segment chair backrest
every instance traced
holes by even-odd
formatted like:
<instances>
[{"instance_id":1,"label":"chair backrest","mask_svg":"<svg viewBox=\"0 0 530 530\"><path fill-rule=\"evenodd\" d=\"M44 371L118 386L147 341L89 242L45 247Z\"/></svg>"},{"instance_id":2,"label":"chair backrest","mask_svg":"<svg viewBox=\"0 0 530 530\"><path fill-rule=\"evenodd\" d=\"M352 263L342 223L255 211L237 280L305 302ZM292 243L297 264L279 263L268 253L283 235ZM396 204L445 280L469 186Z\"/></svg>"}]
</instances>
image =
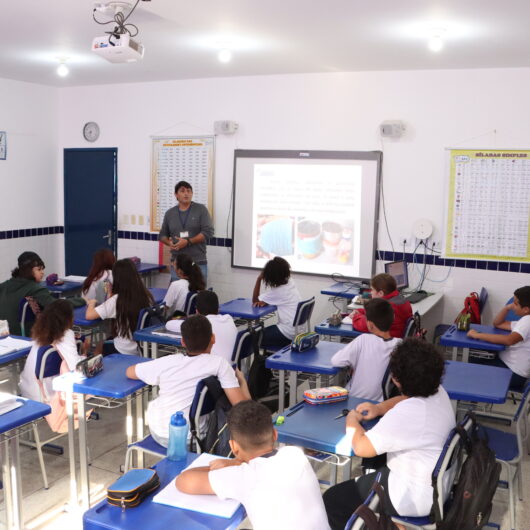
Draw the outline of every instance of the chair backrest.
<instances>
[{"instance_id":1,"label":"chair backrest","mask_svg":"<svg viewBox=\"0 0 530 530\"><path fill-rule=\"evenodd\" d=\"M208 388L203 380L200 380L197 384L194 397L190 409L189 415L190 421L193 420L197 433L199 430L201 416L211 413L215 408L215 402L211 395L208 392ZM201 452L199 444L196 444L197 453Z\"/></svg>"},{"instance_id":2,"label":"chair backrest","mask_svg":"<svg viewBox=\"0 0 530 530\"><path fill-rule=\"evenodd\" d=\"M403 338L411 337L415 335L417 328L416 321L413 316L408 318L405 326L403 334Z\"/></svg>"},{"instance_id":3,"label":"chair backrest","mask_svg":"<svg viewBox=\"0 0 530 530\"><path fill-rule=\"evenodd\" d=\"M141 309L138 315L137 326L136 330L141 330L147 327L153 326L158 324L163 325L165 321L164 317L165 309L165 304L162 302L149 307Z\"/></svg>"},{"instance_id":4,"label":"chair backrest","mask_svg":"<svg viewBox=\"0 0 530 530\"><path fill-rule=\"evenodd\" d=\"M42 381L45 377L51 377L60 374L60 370L62 359L56 348L50 345L45 345L38 348L35 369L35 375L38 381ZM44 387L40 385L41 393L44 392ZM47 400L48 396L42 396L43 400Z\"/></svg>"},{"instance_id":5,"label":"chair backrest","mask_svg":"<svg viewBox=\"0 0 530 530\"><path fill-rule=\"evenodd\" d=\"M367 527L362 517L359 515L357 509L352 515L347 522L344 530L361 530L367 528ZM370 509L372 512L376 512L378 508L380 500L379 497L373 489L372 489L367 497L363 503L363 505ZM374 484L380 484L381 478L381 473L378 473L375 478Z\"/></svg>"},{"instance_id":6,"label":"chair backrest","mask_svg":"<svg viewBox=\"0 0 530 530\"><path fill-rule=\"evenodd\" d=\"M505 317L507 321L517 321L521 318L520 317L516 315L513 311L514 310L510 310ZM512 297L507 301L506 305L512 304L514 300L514 298Z\"/></svg>"},{"instance_id":7,"label":"chair backrest","mask_svg":"<svg viewBox=\"0 0 530 530\"><path fill-rule=\"evenodd\" d=\"M26 336L26 324L34 321L36 317L30 305L28 300L26 298L22 298L19 303L19 319L21 331L21 336Z\"/></svg>"},{"instance_id":8,"label":"chair backrest","mask_svg":"<svg viewBox=\"0 0 530 530\"><path fill-rule=\"evenodd\" d=\"M300 334L299 327L306 326L306 331L310 331L311 327L310 324L310 320L315 304L315 297L311 298L298 303L295 315L293 322L293 326L295 327L295 334Z\"/></svg>"},{"instance_id":9,"label":"chair backrest","mask_svg":"<svg viewBox=\"0 0 530 530\"><path fill-rule=\"evenodd\" d=\"M187 315L191 315L195 314L196 310L196 297L198 293L195 291L189 291L187 294L183 312Z\"/></svg>"},{"instance_id":10,"label":"chair backrest","mask_svg":"<svg viewBox=\"0 0 530 530\"><path fill-rule=\"evenodd\" d=\"M518 407L514 415L513 421L515 425L516 435L517 436L518 452L519 457L525 454L525 442L530 435L530 430L527 425L527 419L530 413L530 382L527 382L525 387Z\"/></svg>"},{"instance_id":11,"label":"chair backrest","mask_svg":"<svg viewBox=\"0 0 530 530\"><path fill-rule=\"evenodd\" d=\"M481 315L483 311L488 298L488 292L486 288L482 286L479 296L479 308Z\"/></svg>"},{"instance_id":12,"label":"chair backrest","mask_svg":"<svg viewBox=\"0 0 530 530\"><path fill-rule=\"evenodd\" d=\"M237 334L231 359L232 364L236 364L239 369L242 360L259 350L262 338L264 326L261 324L249 329L245 329L238 332Z\"/></svg>"},{"instance_id":13,"label":"chair backrest","mask_svg":"<svg viewBox=\"0 0 530 530\"><path fill-rule=\"evenodd\" d=\"M386 400L399 394L399 390L396 394L397 389L396 385L393 383L391 375L390 366L387 366L385 373L382 380L383 399Z\"/></svg>"}]
</instances>

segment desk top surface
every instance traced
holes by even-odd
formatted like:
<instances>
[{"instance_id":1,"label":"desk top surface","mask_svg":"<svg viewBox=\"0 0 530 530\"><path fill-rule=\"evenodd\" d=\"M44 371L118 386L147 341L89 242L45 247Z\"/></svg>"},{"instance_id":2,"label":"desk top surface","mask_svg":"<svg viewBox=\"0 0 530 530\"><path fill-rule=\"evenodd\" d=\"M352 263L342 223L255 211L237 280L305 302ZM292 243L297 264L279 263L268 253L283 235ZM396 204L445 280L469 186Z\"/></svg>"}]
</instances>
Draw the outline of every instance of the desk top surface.
<instances>
[{"instance_id":1,"label":"desk top surface","mask_svg":"<svg viewBox=\"0 0 530 530\"><path fill-rule=\"evenodd\" d=\"M427 313L433 308L441 301L443 297L443 293L437 292L439 293L433 293L416 303L411 304L412 309L413 313L417 312L421 315L419 316L423 316ZM348 309L352 310L362 308L365 306L358 304L352 304L354 303L348 305Z\"/></svg>"},{"instance_id":2,"label":"desk top surface","mask_svg":"<svg viewBox=\"0 0 530 530\"><path fill-rule=\"evenodd\" d=\"M28 355L31 349L32 339L28 337L9 335L9 337L26 341L28 342L28 347L17 350L0 356L0 365L4 365L19 359ZM0 337L0 342L4 337Z\"/></svg>"},{"instance_id":3,"label":"desk top surface","mask_svg":"<svg viewBox=\"0 0 530 530\"><path fill-rule=\"evenodd\" d=\"M44 281L40 282L40 286L45 287L51 292L62 293L80 290L82 286L81 282L70 281L64 280L64 283L61 285L49 285Z\"/></svg>"},{"instance_id":4,"label":"desk top surface","mask_svg":"<svg viewBox=\"0 0 530 530\"><path fill-rule=\"evenodd\" d=\"M146 263L142 262L138 264L137 263L136 267L139 274L143 274L155 271L160 271L165 270L166 266L162 264Z\"/></svg>"},{"instance_id":5,"label":"desk top surface","mask_svg":"<svg viewBox=\"0 0 530 530\"><path fill-rule=\"evenodd\" d=\"M127 529L131 530L145 528L152 530L182 529L191 530L214 530L235 529L245 517L244 507L240 506L231 519L222 518L206 514L169 506L152 502L152 497L171 481L199 455L189 453L185 463L173 462L164 458L154 466L160 478L161 486L158 490L148 497L136 508L123 511L120 507L110 505L104 500L83 514L83 530L92 530L101 529L110 530Z\"/></svg>"},{"instance_id":6,"label":"desk top surface","mask_svg":"<svg viewBox=\"0 0 530 530\"><path fill-rule=\"evenodd\" d=\"M181 346L182 344L181 339L176 337L172 337L153 333L153 331L158 330L165 327L158 324L157 325L151 326L135 332L133 338L137 341L142 341L160 344L168 345Z\"/></svg>"},{"instance_id":7,"label":"desk top surface","mask_svg":"<svg viewBox=\"0 0 530 530\"><path fill-rule=\"evenodd\" d=\"M148 289L151 293L154 299L155 304L156 303L161 303L167 293L168 289L162 288L155 288L153 287Z\"/></svg>"},{"instance_id":8,"label":"desk top surface","mask_svg":"<svg viewBox=\"0 0 530 530\"><path fill-rule=\"evenodd\" d=\"M467 348L471 348L490 351L502 351L506 349L504 345L490 343L485 341L471 338L467 336L467 332L457 330L456 325L452 325L440 338L440 343L445 346ZM475 324L471 324L471 328L481 332L502 335L506 335L510 333L509 331L499 329L492 326L481 325Z\"/></svg>"},{"instance_id":9,"label":"desk top surface","mask_svg":"<svg viewBox=\"0 0 530 530\"><path fill-rule=\"evenodd\" d=\"M360 293L360 287L352 284L348 282L338 282L321 290L321 294L349 299L350 300L352 299Z\"/></svg>"},{"instance_id":10,"label":"desk top surface","mask_svg":"<svg viewBox=\"0 0 530 530\"><path fill-rule=\"evenodd\" d=\"M253 307L251 298L238 298L221 304L219 308L219 314L228 314L236 318L251 320L256 320L276 311L276 306L272 305L269 305L261 307Z\"/></svg>"},{"instance_id":11,"label":"desk top surface","mask_svg":"<svg viewBox=\"0 0 530 530\"><path fill-rule=\"evenodd\" d=\"M505 402L512 374L509 369L491 366L469 363L453 361L445 361L445 373L442 384L451 399L482 402L489 403L503 403Z\"/></svg>"},{"instance_id":12,"label":"desk top surface","mask_svg":"<svg viewBox=\"0 0 530 530\"><path fill-rule=\"evenodd\" d=\"M362 332L358 331L353 328L352 324L343 324L342 322L340 326L330 326L328 322L325 321L315 326L315 332L324 335L345 337L354 338L362 334Z\"/></svg>"},{"instance_id":13,"label":"desk top surface","mask_svg":"<svg viewBox=\"0 0 530 530\"><path fill-rule=\"evenodd\" d=\"M151 360L145 358L132 355L116 354L112 354L103 358L103 370L95 376L73 384L72 391L84 394L89 394L101 397L106 397L118 399L124 398L132 394L146 385L143 381L130 379L125 374L127 368L132 365Z\"/></svg>"},{"instance_id":14,"label":"desk top surface","mask_svg":"<svg viewBox=\"0 0 530 530\"><path fill-rule=\"evenodd\" d=\"M321 405L311 405L304 402L300 409L297 409L298 404L284 411L284 424L276 426L278 433L278 442L292 444L319 451L325 451L350 457L354 454L351 445L351 439L345 435L345 418L334 419L344 409L353 409L360 403L370 401L363 398L357 398L349 396L347 401ZM377 419L362 423L367 430L376 424ZM287 416L291 410L296 410L291 416Z\"/></svg>"},{"instance_id":15,"label":"desk top surface","mask_svg":"<svg viewBox=\"0 0 530 530\"><path fill-rule=\"evenodd\" d=\"M308 373L315 373L329 375L334 375L341 369L331 364L331 359L334 354L346 345L340 343L327 341L320 341L315 348L302 352L298 352L292 351L289 345L267 358L266 367L272 369L298 371Z\"/></svg>"},{"instance_id":16,"label":"desk top surface","mask_svg":"<svg viewBox=\"0 0 530 530\"><path fill-rule=\"evenodd\" d=\"M23 402L23 405L7 413L0 415L0 433L4 433L12 429L19 427L44 416L51 412L51 407L46 404L31 400L22 398L17 398L17 401Z\"/></svg>"}]
</instances>

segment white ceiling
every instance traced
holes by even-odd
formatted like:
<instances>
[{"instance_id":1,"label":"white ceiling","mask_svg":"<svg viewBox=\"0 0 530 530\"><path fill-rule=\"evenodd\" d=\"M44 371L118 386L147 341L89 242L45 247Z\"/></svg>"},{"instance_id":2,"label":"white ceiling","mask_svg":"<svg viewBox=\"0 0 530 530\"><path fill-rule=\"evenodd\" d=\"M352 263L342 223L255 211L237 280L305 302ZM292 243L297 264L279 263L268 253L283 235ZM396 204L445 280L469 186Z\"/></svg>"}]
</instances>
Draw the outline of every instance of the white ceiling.
<instances>
[{"instance_id":1,"label":"white ceiling","mask_svg":"<svg viewBox=\"0 0 530 530\"><path fill-rule=\"evenodd\" d=\"M58 86L67 86L196 78L313 72L510 67L530 67L530 0L326 0L154 0L140 3L130 20L141 29L137 38L147 48L142 62L129 64L111 64L90 52L91 40L111 26L98 26L92 19L93 0L0 0L0 77ZM445 46L442 52L435 54L426 49L432 28L445 27ZM215 55L220 42L230 40L234 56L229 64L221 64ZM67 56L71 74L64 79L54 73L60 56Z\"/></svg>"}]
</instances>

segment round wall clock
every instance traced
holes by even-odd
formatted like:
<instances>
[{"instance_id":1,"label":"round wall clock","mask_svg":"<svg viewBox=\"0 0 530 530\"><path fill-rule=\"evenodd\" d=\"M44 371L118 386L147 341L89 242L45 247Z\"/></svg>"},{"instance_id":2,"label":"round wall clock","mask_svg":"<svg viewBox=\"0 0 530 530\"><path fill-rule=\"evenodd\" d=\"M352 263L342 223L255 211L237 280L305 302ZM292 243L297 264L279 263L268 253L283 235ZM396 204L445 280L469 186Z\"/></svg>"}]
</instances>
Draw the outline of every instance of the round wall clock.
<instances>
[{"instance_id":1,"label":"round wall clock","mask_svg":"<svg viewBox=\"0 0 530 530\"><path fill-rule=\"evenodd\" d=\"M92 142L96 141L99 137L100 132L99 125L95 122L89 122L84 125L83 130L83 135L86 141Z\"/></svg>"}]
</instances>

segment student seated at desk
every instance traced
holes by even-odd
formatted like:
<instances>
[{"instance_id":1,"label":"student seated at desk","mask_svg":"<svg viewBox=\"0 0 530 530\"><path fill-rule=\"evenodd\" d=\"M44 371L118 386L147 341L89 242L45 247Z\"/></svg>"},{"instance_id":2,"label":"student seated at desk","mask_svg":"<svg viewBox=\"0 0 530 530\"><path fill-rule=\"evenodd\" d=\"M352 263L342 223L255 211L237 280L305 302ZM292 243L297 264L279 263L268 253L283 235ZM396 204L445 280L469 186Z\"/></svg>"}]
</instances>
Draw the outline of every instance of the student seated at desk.
<instances>
[{"instance_id":1,"label":"student seated at desk","mask_svg":"<svg viewBox=\"0 0 530 530\"><path fill-rule=\"evenodd\" d=\"M353 368L353 374L347 386L350 395L378 401L383 401L382 381L388 365L391 353L401 339L392 338L389 332L394 318L394 312L389 302L380 298L374 298L368 302L365 308L367 328L371 332L360 335L335 354L331 359L332 365L340 367L349 367Z\"/></svg>"},{"instance_id":2,"label":"student seated at desk","mask_svg":"<svg viewBox=\"0 0 530 530\"><path fill-rule=\"evenodd\" d=\"M22 298L31 297L41 310L56 300L50 293L46 287L39 285L44 277L45 264L37 253L29 251L25 251L18 258L18 265L12 272L12 278L0 284L0 320L7 320L8 322L10 333L14 335L21 335L19 312L20 305ZM81 298L69 298L68 301L74 307L79 307L85 305L85 301ZM33 322L28 322L25 331L27 336L29 336Z\"/></svg>"},{"instance_id":3,"label":"student seated at desk","mask_svg":"<svg viewBox=\"0 0 530 530\"><path fill-rule=\"evenodd\" d=\"M104 344L103 354L108 354L116 352L124 354L139 355L140 353L137 342L133 340L133 334L136 329L140 310L154 304L153 297L142 281L133 262L128 259L117 260L113 267L113 281L111 297L100 305L96 306L97 302L94 298L88 302L86 313L86 320L107 319L112 319L113 344Z\"/></svg>"},{"instance_id":4,"label":"student seated at desk","mask_svg":"<svg viewBox=\"0 0 530 530\"><path fill-rule=\"evenodd\" d=\"M216 339L212 332L212 327L208 319L201 315L193 315L184 320L181 327L182 343L188 355L176 354L170 355L148 362L137 364L127 368L126 374L129 378L143 380L147 385L159 385L159 396L148 404L147 417L151 434L156 441L167 448L168 443L168 428L171 416L178 411L183 411L187 419L198 381L213 375L217 377L229 401L233 405L243 400L251 399L245 378L239 370L234 371L230 365L223 357L209 354ZM205 427L201 422L201 430Z\"/></svg>"},{"instance_id":5,"label":"student seated at desk","mask_svg":"<svg viewBox=\"0 0 530 530\"><path fill-rule=\"evenodd\" d=\"M234 347L238 332L233 319L229 314L219 315L219 302L217 294L212 291L203 290L198 293L196 299L196 312L206 317L210 321L215 338L215 342L212 348L211 353L215 355L220 355L230 363Z\"/></svg>"},{"instance_id":6,"label":"student seated at desk","mask_svg":"<svg viewBox=\"0 0 530 530\"><path fill-rule=\"evenodd\" d=\"M277 305L278 319L278 324L265 327L261 344L265 350L269 347L280 348L286 346L292 342L295 332L293 323L298 303L301 297L294 282L290 277L291 272L289 263L281 257L276 257L267 262L263 270L257 278L252 297L253 305L261 307L268 305ZM260 295L262 281L267 289Z\"/></svg>"},{"instance_id":7,"label":"student seated at desk","mask_svg":"<svg viewBox=\"0 0 530 530\"><path fill-rule=\"evenodd\" d=\"M301 449L294 447L283 447L278 450L273 449L278 434L272 425L270 410L265 405L252 401L243 401L232 408L228 417L228 425L231 438L229 444L236 458L213 460L208 467L194 468L183 472L176 478L176 486L180 491L190 494L215 494L223 499L235 499L243 504L254 530L325 530L329 528L317 478Z\"/></svg>"},{"instance_id":8,"label":"student seated at desk","mask_svg":"<svg viewBox=\"0 0 530 530\"><path fill-rule=\"evenodd\" d=\"M189 292L195 292L204 290L206 286L200 267L186 254L179 254L176 259L171 265L174 266L176 273L180 279L172 282L163 300L167 307L167 315L170 316L180 315L185 316L184 310L187 296Z\"/></svg>"},{"instance_id":9,"label":"student seated at desk","mask_svg":"<svg viewBox=\"0 0 530 530\"><path fill-rule=\"evenodd\" d=\"M96 299L98 305L102 303L108 298L112 289L112 269L116 261L114 254L110 249L104 248L95 252L90 270L82 286L81 295L87 300Z\"/></svg>"},{"instance_id":10,"label":"student seated at desk","mask_svg":"<svg viewBox=\"0 0 530 530\"><path fill-rule=\"evenodd\" d=\"M374 275L370 282L372 298L382 298L389 301L394 311L394 320L390 329L390 336L398 338L402 338L404 333L407 321L412 315L412 309L411 304L398 292L395 277L385 273ZM358 331L366 333L370 330L367 328L365 309L362 308L354 310L351 314L353 328Z\"/></svg>"},{"instance_id":11,"label":"student seated at desk","mask_svg":"<svg viewBox=\"0 0 530 530\"><path fill-rule=\"evenodd\" d=\"M352 435L352 446L357 457L370 458L386 454L386 464L378 469L382 474L382 484L384 492L383 510L389 515L424 516L430 513L433 501L433 489L431 483L431 476L448 435L455 426L455 415L448 396L441 384L445 361L433 345L416 338L409 338L398 344L390 358L390 368L393 380L402 395L377 404L362 403L346 417L346 433ZM375 472L361 476L357 481L350 480L332 487L324 493L324 502L332 529L342 529L353 512L365 499L376 476ZM362 426L361 421L382 416L378 423L367 432Z\"/></svg>"},{"instance_id":12,"label":"student seated at desk","mask_svg":"<svg viewBox=\"0 0 530 530\"><path fill-rule=\"evenodd\" d=\"M499 357L492 360L474 359L473 362L498 366L510 369L513 373L510 384L510 389L517 390L522 390L527 380L530 376L530 286L525 286L515 290L513 303L504 306L494 319L493 324L496 328L512 331L507 335L501 335L484 333L474 330L468 330L468 337L507 346L505 350L499 353ZM509 321L505 318L511 309L520 319L516 321Z\"/></svg>"}]
</instances>

